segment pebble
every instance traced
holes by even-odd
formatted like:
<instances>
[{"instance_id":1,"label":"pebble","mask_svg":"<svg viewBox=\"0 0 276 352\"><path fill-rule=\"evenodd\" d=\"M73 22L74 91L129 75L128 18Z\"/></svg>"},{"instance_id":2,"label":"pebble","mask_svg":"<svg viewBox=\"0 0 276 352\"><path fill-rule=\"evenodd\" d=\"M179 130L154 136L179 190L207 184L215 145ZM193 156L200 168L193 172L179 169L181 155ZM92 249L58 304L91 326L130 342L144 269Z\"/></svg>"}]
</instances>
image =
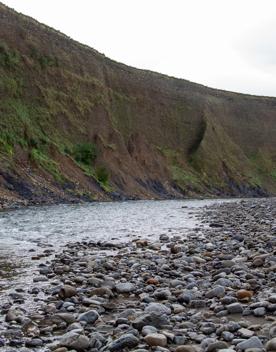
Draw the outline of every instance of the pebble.
<instances>
[{"instance_id":1,"label":"pebble","mask_svg":"<svg viewBox=\"0 0 276 352\"><path fill-rule=\"evenodd\" d=\"M253 312L256 317L261 317L265 316L266 312L266 309L264 307L260 307L255 309L254 310Z\"/></svg>"},{"instance_id":2,"label":"pebble","mask_svg":"<svg viewBox=\"0 0 276 352\"><path fill-rule=\"evenodd\" d=\"M227 349L228 347L227 343L223 341L217 341L210 343L207 348L206 350L207 352L211 352L220 351L222 349Z\"/></svg>"},{"instance_id":3,"label":"pebble","mask_svg":"<svg viewBox=\"0 0 276 352\"><path fill-rule=\"evenodd\" d=\"M261 340L256 336L254 336L246 340L241 342L237 344L237 348L243 351L248 349L255 348L263 348L263 344Z\"/></svg>"},{"instance_id":4,"label":"pebble","mask_svg":"<svg viewBox=\"0 0 276 352\"><path fill-rule=\"evenodd\" d=\"M227 305L227 307L226 307L229 314L238 314L243 312L243 308L241 304L239 303L234 303Z\"/></svg>"},{"instance_id":5,"label":"pebble","mask_svg":"<svg viewBox=\"0 0 276 352\"><path fill-rule=\"evenodd\" d=\"M15 289L7 294L7 301L1 303L0 346L8 350L22 352L37 350L61 352L74 351L130 351L188 352L211 351L231 352L235 351L261 352L265 345L267 351L275 351L276 325L273 321L276 313L275 279L276 257L273 251L276 244L273 220L276 216L274 199L261 199L216 204L199 213L203 225L188 232L172 230L156 239L133 239L129 242L112 241L98 242L89 239L75 243L69 243L59 252L43 253L44 257L36 256L38 273L30 287ZM27 306L31 296L33 304L32 311ZM206 223L220 224L212 227L202 226Z\"/></svg>"},{"instance_id":6,"label":"pebble","mask_svg":"<svg viewBox=\"0 0 276 352\"><path fill-rule=\"evenodd\" d=\"M272 351L270 352L274 351L275 352L276 350L276 337L273 338L267 342L265 348L266 346L266 351Z\"/></svg>"},{"instance_id":7,"label":"pebble","mask_svg":"<svg viewBox=\"0 0 276 352\"><path fill-rule=\"evenodd\" d=\"M269 331L269 337L271 338L276 337L276 322L274 322L270 328Z\"/></svg>"},{"instance_id":8,"label":"pebble","mask_svg":"<svg viewBox=\"0 0 276 352\"><path fill-rule=\"evenodd\" d=\"M145 336L149 334L156 333L157 333L158 330L153 326L144 326L142 329L142 335Z\"/></svg>"},{"instance_id":9,"label":"pebble","mask_svg":"<svg viewBox=\"0 0 276 352\"><path fill-rule=\"evenodd\" d=\"M154 278L150 278L145 282L149 285L158 285L159 283L158 279Z\"/></svg>"},{"instance_id":10,"label":"pebble","mask_svg":"<svg viewBox=\"0 0 276 352\"><path fill-rule=\"evenodd\" d=\"M145 308L145 312L148 313L155 313L157 315L161 315L165 314L170 315L172 310L163 304L159 303L151 303Z\"/></svg>"},{"instance_id":11,"label":"pebble","mask_svg":"<svg viewBox=\"0 0 276 352\"><path fill-rule=\"evenodd\" d=\"M207 298L215 298L213 297L222 298L225 294L225 290L224 286L215 286L215 287L207 292L206 295Z\"/></svg>"},{"instance_id":12,"label":"pebble","mask_svg":"<svg viewBox=\"0 0 276 352\"><path fill-rule=\"evenodd\" d=\"M61 299L71 298L71 297L76 295L76 288L69 285L65 285L60 289L59 294L59 295Z\"/></svg>"},{"instance_id":13,"label":"pebble","mask_svg":"<svg viewBox=\"0 0 276 352\"><path fill-rule=\"evenodd\" d=\"M175 352L198 352L199 350L200 349L196 346L190 345L184 345L176 347Z\"/></svg>"},{"instance_id":14,"label":"pebble","mask_svg":"<svg viewBox=\"0 0 276 352\"><path fill-rule=\"evenodd\" d=\"M89 346L89 339L87 336L80 334L74 330L63 335L60 340L59 343L60 346L68 347L68 348L77 350L78 351L82 351L88 348Z\"/></svg>"},{"instance_id":15,"label":"pebble","mask_svg":"<svg viewBox=\"0 0 276 352\"><path fill-rule=\"evenodd\" d=\"M131 283L120 283L115 286L118 293L129 293L135 290L135 286Z\"/></svg>"},{"instance_id":16,"label":"pebble","mask_svg":"<svg viewBox=\"0 0 276 352\"><path fill-rule=\"evenodd\" d=\"M238 299L238 300L243 301L250 301L253 296L253 292L251 291L246 290L244 289L240 289L242 290L238 290L236 294Z\"/></svg>"},{"instance_id":17,"label":"pebble","mask_svg":"<svg viewBox=\"0 0 276 352\"><path fill-rule=\"evenodd\" d=\"M254 331L248 330L250 329L242 328L238 330L238 334L242 337L240 338L249 338L253 336L254 335Z\"/></svg>"},{"instance_id":18,"label":"pebble","mask_svg":"<svg viewBox=\"0 0 276 352\"><path fill-rule=\"evenodd\" d=\"M117 339L107 346L107 349L112 352L115 351L121 351L125 348L132 348L136 347L139 343L139 339L135 336L132 334L128 333L128 334L123 335Z\"/></svg>"},{"instance_id":19,"label":"pebble","mask_svg":"<svg viewBox=\"0 0 276 352\"><path fill-rule=\"evenodd\" d=\"M135 329L142 330L143 327L147 325L151 325L157 328L161 328L169 324L169 322L168 318L164 315L157 315L154 313L150 314L143 314L136 318L132 323L132 324Z\"/></svg>"},{"instance_id":20,"label":"pebble","mask_svg":"<svg viewBox=\"0 0 276 352\"><path fill-rule=\"evenodd\" d=\"M93 324L98 320L99 316L98 312L94 310L90 310L90 311L85 312L81 314L78 318L79 321L82 322L86 322L88 324Z\"/></svg>"},{"instance_id":21,"label":"pebble","mask_svg":"<svg viewBox=\"0 0 276 352\"><path fill-rule=\"evenodd\" d=\"M152 333L154 334L149 334L144 338L146 342L149 346L157 346L166 347L167 345L167 337L165 335L158 333Z\"/></svg>"}]
</instances>

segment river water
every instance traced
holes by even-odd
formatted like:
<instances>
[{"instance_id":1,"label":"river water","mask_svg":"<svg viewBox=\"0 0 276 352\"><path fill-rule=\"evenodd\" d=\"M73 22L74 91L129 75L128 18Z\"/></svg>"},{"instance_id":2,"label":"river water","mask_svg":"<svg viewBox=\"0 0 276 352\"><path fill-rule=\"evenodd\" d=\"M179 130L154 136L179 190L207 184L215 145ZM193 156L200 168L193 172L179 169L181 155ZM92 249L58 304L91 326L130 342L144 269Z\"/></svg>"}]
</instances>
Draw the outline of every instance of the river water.
<instances>
[{"instance_id":1,"label":"river water","mask_svg":"<svg viewBox=\"0 0 276 352\"><path fill-rule=\"evenodd\" d=\"M139 238L146 238L153 239L158 238L160 234L181 235L188 235L190 229L201 226L197 218L204 207L217 203L223 200L172 200L168 201L138 201L95 203L72 205L61 205L24 208L0 213L0 291L4 291L21 284L25 284L31 279L35 265L31 258L49 247L57 251L69 242L74 242L85 239L100 241L128 241Z\"/></svg>"}]
</instances>

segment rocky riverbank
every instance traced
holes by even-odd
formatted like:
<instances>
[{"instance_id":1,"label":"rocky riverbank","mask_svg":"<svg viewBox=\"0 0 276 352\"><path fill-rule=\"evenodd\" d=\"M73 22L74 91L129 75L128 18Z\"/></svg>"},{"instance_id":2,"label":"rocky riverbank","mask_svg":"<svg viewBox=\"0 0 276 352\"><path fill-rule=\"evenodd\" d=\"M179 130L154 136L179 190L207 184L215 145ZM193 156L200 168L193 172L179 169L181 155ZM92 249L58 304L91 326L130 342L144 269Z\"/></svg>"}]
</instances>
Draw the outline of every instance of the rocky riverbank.
<instances>
[{"instance_id":1,"label":"rocky riverbank","mask_svg":"<svg viewBox=\"0 0 276 352\"><path fill-rule=\"evenodd\" d=\"M276 351L276 199L268 199L225 203L206 208L200 216L204 227L196 229L185 235L160 235L159 240L141 239L126 243L84 241L68 245L59 253L53 254L53 250L45 250L43 256L49 259L38 265L38 271L31 286L9 293L9 302L1 304L0 341L0 351L52 351L59 352L74 351L173 351L177 352L216 351L245 351L249 352ZM24 303L31 298L35 302L32 309L26 310ZM33 260L40 259L34 255Z\"/></svg>"}]
</instances>

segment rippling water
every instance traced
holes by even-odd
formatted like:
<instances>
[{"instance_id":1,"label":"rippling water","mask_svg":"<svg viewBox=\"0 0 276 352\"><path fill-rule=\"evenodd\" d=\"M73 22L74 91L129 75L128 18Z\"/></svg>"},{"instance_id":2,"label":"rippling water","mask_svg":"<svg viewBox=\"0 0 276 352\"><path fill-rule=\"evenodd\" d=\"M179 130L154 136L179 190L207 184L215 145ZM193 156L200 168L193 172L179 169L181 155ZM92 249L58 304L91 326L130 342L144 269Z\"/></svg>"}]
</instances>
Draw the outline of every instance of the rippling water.
<instances>
[{"instance_id":1,"label":"rippling water","mask_svg":"<svg viewBox=\"0 0 276 352\"><path fill-rule=\"evenodd\" d=\"M197 225L196 216L201 207L222 201L218 200L173 200L169 201L135 201L104 203L92 203L80 205L64 205L32 207L0 213L0 278L12 276L21 271L17 267L21 268L22 272L31 265L31 256L35 254L31 251L37 252L52 245L57 250L62 246L69 242L86 239L106 241L115 240L125 241L140 237L153 239L164 233L181 235L186 233Z\"/></svg>"}]
</instances>

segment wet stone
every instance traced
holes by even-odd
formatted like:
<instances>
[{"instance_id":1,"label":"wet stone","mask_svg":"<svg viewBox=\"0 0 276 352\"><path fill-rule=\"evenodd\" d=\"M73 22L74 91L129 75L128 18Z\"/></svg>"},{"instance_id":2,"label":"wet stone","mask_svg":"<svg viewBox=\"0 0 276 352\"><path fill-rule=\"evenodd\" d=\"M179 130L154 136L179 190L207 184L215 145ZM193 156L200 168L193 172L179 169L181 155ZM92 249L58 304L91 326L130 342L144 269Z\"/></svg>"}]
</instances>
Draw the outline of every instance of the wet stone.
<instances>
[{"instance_id":1,"label":"wet stone","mask_svg":"<svg viewBox=\"0 0 276 352\"><path fill-rule=\"evenodd\" d=\"M255 309L254 308L253 314L257 317L261 317L265 316L266 312L266 309L264 307L260 307Z\"/></svg>"},{"instance_id":2,"label":"wet stone","mask_svg":"<svg viewBox=\"0 0 276 352\"><path fill-rule=\"evenodd\" d=\"M157 333L152 333L154 334L148 334L145 338L146 343L150 346L157 346L166 347L167 345L167 337L165 335Z\"/></svg>"},{"instance_id":3,"label":"wet stone","mask_svg":"<svg viewBox=\"0 0 276 352\"><path fill-rule=\"evenodd\" d=\"M201 352L211 351L230 352L236 351L263 352L265 345L268 352L275 351L276 326L274 317L276 312L275 279L276 257L274 253L276 242L271 230L276 208L274 199L250 200L215 204L197 212L202 224L195 229L183 230L172 229L168 234L150 238L129 235L129 242L121 242L119 238L100 242L88 239L67 244L58 252L44 252L42 256L36 253L37 261L33 263L40 275L30 278L30 286L15 287L2 297L7 299L1 303L0 342L5 351L47 351L65 352L69 351L98 352L118 351ZM207 227L207 223L218 223L224 227ZM31 282L34 277L38 278L36 283Z\"/></svg>"},{"instance_id":4,"label":"wet stone","mask_svg":"<svg viewBox=\"0 0 276 352\"><path fill-rule=\"evenodd\" d=\"M238 334L242 337L240 338L249 338L253 336L254 335L254 331L248 330L250 329L242 328L238 330Z\"/></svg>"},{"instance_id":5,"label":"wet stone","mask_svg":"<svg viewBox=\"0 0 276 352\"><path fill-rule=\"evenodd\" d=\"M142 330L143 327L147 325L151 325L159 329L168 324L169 324L169 322L168 318L164 315L157 315L154 313L150 313L152 314L143 314L138 317L134 320L132 324L135 329Z\"/></svg>"},{"instance_id":6,"label":"wet stone","mask_svg":"<svg viewBox=\"0 0 276 352\"><path fill-rule=\"evenodd\" d=\"M145 308L145 312L148 313L155 313L157 315L167 314L167 315L171 314L171 309L164 305L165 304L155 303L151 303Z\"/></svg>"},{"instance_id":7,"label":"wet stone","mask_svg":"<svg viewBox=\"0 0 276 352\"><path fill-rule=\"evenodd\" d=\"M78 319L80 322L84 322L88 324L93 324L98 320L99 316L98 312L94 310L90 310L90 311L85 312L81 314L78 318Z\"/></svg>"},{"instance_id":8,"label":"wet stone","mask_svg":"<svg viewBox=\"0 0 276 352\"><path fill-rule=\"evenodd\" d=\"M227 307L226 307L229 314L238 314L243 312L243 308L241 304L239 303L234 303L227 305Z\"/></svg>"},{"instance_id":9,"label":"wet stone","mask_svg":"<svg viewBox=\"0 0 276 352\"><path fill-rule=\"evenodd\" d=\"M256 336L254 336L246 340L241 342L237 344L237 348L243 351L248 349L251 348L263 348L263 344L261 340Z\"/></svg>"},{"instance_id":10,"label":"wet stone","mask_svg":"<svg viewBox=\"0 0 276 352\"><path fill-rule=\"evenodd\" d=\"M66 347L77 350L78 351L82 351L88 348L89 346L89 339L87 336L80 334L74 330L63 335L60 340L59 343L60 346Z\"/></svg>"},{"instance_id":11,"label":"wet stone","mask_svg":"<svg viewBox=\"0 0 276 352\"><path fill-rule=\"evenodd\" d=\"M276 350L276 337L273 338L267 342L265 348L266 346L266 351L272 352L273 351L275 352Z\"/></svg>"},{"instance_id":12,"label":"wet stone","mask_svg":"<svg viewBox=\"0 0 276 352\"><path fill-rule=\"evenodd\" d=\"M132 334L125 334L120 337L107 346L108 347L107 349L112 352L115 351L121 351L125 348L131 348L136 347L139 343L139 339L135 336Z\"/></svg>"},{"instance_id":13,"label":"wet stone","mask_svg":"<svg viewBox=\"0 0 276 352\"><path fill-rule=\"evenodd\" d=\"M129 293L135 290L135 286L133 284L129 283L120 283L116 285L116 289L118 293Z\"/></svg>"},{"instance_id":14,"label":"wet stone","mask_svg":"<svg viewBox=\"0 0 276 352\"><path fill-rule=\"evenodd\" d=\"M213 298L215 297L220 298L224 296L225 294L225 288L222 286L217 286L207 292L206 295L207 298Z\"/></svg>"}]
</instances>

